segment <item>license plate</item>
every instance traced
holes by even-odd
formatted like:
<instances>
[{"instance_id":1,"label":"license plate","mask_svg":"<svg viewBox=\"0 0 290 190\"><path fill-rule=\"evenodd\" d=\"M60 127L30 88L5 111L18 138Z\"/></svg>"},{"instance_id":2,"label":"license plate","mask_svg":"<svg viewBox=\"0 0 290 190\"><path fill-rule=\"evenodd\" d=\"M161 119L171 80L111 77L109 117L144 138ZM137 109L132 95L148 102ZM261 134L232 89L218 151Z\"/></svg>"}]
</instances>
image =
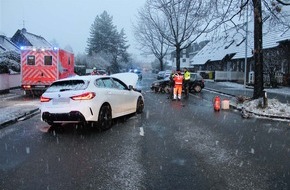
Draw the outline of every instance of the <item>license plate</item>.
<instances>
[{"instance_id":1,"label":"license plate","mask_svg":"<svg viewBox=\"0 0 290 190\"><path fill-rule=\"evenodd\" d=\"M53 105L63 104L67 104L71 101L70 100L69 98L56 98L58 99L53 99L53 103L52 101Z\"/></svg>"},{"instance_id":2,"label":"license plate","mask_svg":"<svg viewBox=\"0 0 290 190\"><path fill-rule=\"evenodd\" d=\"M43 85L39 85L35 86L35 88L45 88L45 86Z\"/></svg>"}]
</instances>

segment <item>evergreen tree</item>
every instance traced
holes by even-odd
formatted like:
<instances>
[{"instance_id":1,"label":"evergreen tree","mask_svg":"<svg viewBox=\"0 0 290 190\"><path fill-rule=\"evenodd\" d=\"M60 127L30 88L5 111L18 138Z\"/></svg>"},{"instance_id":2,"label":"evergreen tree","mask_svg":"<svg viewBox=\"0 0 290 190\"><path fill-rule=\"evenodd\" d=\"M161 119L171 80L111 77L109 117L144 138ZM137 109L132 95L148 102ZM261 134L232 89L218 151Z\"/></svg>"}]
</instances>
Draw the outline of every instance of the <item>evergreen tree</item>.
<instances>
[{"instance_id":1,"label":"evergreen tree","mask_svg":"<svg viewBox=\"0 0 290 190\"><path fill-rule=\"evenodd\" d=\"M88 47L87 52L90 56L94 53L100 53L101 51L106 52L107 52L114 48L112 48L112 42L114 41L115 37L118 33L116 28L117 27L113 25L113 19L105 10L101 15L96 17L94 22L91 26L90 32L90 36L88 40Z\"/></svg>"},{"instance_id":2,"label":"evergreen tree","mask_svg":"<svg viewBox=\"0 0 290 190\"><path fill-rule=\"evenodd\" d=\"M97 55L104 55L111 58L110 62L111 66L110 70L113 72L119 72L119 61L127 62L129 56L127 52L128 47L125 34L123 29L118 33L117 28L113 23L113 17L109 15L105 10L100 16L97 16L94 22L91 27L90 32L90 36L88 39L88 45L87 52L90 56Z\"/></svg>"}]
</instances>

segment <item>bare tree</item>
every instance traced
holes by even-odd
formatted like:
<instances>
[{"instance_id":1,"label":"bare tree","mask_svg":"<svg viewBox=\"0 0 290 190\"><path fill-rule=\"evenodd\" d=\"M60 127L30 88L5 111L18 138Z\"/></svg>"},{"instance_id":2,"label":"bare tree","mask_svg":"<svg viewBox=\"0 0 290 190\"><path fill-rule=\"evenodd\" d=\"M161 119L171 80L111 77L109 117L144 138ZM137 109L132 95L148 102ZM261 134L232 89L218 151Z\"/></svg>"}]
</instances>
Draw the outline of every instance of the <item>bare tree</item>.
<instances>
[{"instance_id":1,"label":"bare tree","mask_svg":"<svg viewBox=\"0 0 290 190\"><path fill-rule=\"evenodd\" d=\"M254 50L253 50L255 65L255 76L254 89L253 98L256 99L263 96L264 94L264 89L263 70L264 72L263 65L263 53L262 48L263 50L263 19L264 21L262 14L262 0L252 0L253 7L254 13ZM269 12L274 16L272 17L277 19L275 20L281 20L279 21L283 22L283 17L278 17L275 13L268 5L268 1L264 0L263 0L265 9L266 8L268 8ZM285 5L290 5L290 2L287 0L277 0L278 3ZM275 5L275 8L276 12L280 12L279 8ZM284 22L283 25L287 24L288 23ZM249 3L249 0L247 0L246 3ZM274 5L274 1L273 0L272 5Z\"/></svg>"},{"instance_id":2,"label":"bare tree","mask_svg":"<svg viewBox=\"0 0 290 190\"><path fill-rule=\"evenodd\" d=\"M223 2L215 0L216 1L208 0L147 0L147 10L150 17L150 21L159 32L165 40L165 43L175 48L176 58L176 69L180 69L180 59L182 50L188 47L198 39L201 35L206 33L212 30L216 27L225 16L228 11L224 9L224 2L227 2L231 0L224 0ZM224 14L218 14L221 10ZM218 16L223 15L223 17Z\"/></svg>"},{"instance_id":3,"label":"bare tree","mask_svg":"<svg viewBox=\"0 0 290 190\"><path fill-rule=\"evenodd\" d=\"M150 18L150 7L147 2L144 7L138 11L138 22L134 29L135 38L136 38L140 45L140 49L146 54L151 54L152 52L154 56L158 59L160 67L160 70L164 70L164 63L163 61L169 49L169 47L165 42L165 38L159 33L159 29L154 24ZM165 24L159 26L163 28L163 30L164 30L166 26Z\"/></svg>"},{"instance_id":4,"label":"bare tree","mask_svg":"<svg viewBox=\"0 0 290 190\"><path fill-rule=\"evenodd\" d=\"M290 5L290 0L276 0L277 2L283 5Z\"/></svg>"}]
</instances>

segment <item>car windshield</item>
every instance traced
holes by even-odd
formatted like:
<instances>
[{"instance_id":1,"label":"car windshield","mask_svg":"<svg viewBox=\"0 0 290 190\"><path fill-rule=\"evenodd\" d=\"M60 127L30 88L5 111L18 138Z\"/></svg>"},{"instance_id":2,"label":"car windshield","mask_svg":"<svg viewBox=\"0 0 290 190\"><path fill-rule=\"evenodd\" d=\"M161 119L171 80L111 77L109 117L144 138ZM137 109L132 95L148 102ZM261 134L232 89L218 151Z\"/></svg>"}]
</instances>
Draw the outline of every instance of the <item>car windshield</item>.
<instances>
[{"instance_id":1,"label":"car windshield","mask_svg":"<svg viewBox=\"0 0 290 190\"><path fill-rule=\"evenodd\" d=\"M88 81L80 80L67 80L63 81L59 81L54 83L48 88L46 92L58 92L72 90L82 90L86 89L89 83Z\"/></svg>"},{"instance_id":2,"label":"car windshield","mask_svg":"<svg viewBox=\"0 0 290 190\"><path fill-rule=\"evenodd\" d=\"M197 75L192 73L191 72L191 76L190 74L192 80L196 80L197 79Z\"/></svg>"}]
</instances>

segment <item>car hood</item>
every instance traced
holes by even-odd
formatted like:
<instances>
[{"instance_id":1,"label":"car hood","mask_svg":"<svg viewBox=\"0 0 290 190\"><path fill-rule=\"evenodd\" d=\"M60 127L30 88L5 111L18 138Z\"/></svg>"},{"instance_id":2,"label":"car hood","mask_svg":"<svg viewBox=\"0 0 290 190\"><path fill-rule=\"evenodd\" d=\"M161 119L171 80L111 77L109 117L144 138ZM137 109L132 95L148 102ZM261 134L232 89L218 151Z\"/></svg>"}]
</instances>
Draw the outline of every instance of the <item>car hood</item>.
<instances>
[{"instance_id":1,"label":"car hood","mask_svg":"<svg viewBox=\"0 0 290 190\"><path fill-rule=\"evenodd\" d=\"M119 73L113 74L110 76L117 78L122 81L129 87L129 85L132 85L134 89L135 87L136 89L136 87L138 80L138 75L135 73L128 72L126 73Z\"/></svg>"}]
</instances>

